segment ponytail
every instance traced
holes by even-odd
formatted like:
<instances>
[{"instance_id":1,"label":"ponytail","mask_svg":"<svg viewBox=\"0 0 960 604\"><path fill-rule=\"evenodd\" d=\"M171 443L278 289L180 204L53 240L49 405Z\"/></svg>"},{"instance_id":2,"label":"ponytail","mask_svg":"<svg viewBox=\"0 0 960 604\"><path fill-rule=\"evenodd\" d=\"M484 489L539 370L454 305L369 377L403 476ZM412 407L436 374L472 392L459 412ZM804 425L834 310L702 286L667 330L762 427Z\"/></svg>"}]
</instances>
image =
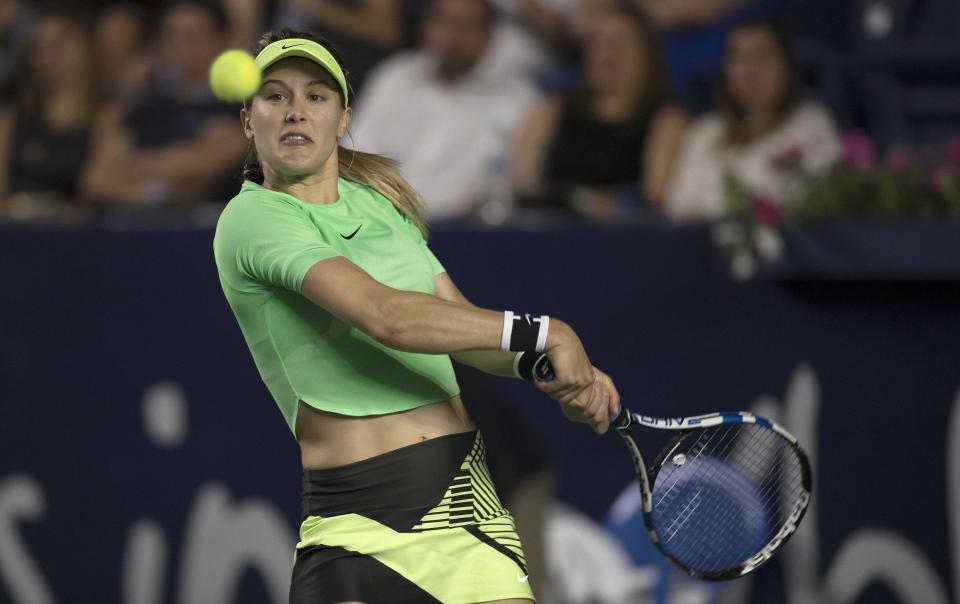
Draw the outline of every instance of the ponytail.
<instances>
[{"instance_id":1,"label":"ponytail","mask_svg":"<svg viewBox=\"0 0 960 604\"><path fill-rule=\"evenodd\" d=\"M347 179L372 188L389 200L399 212L412 222L426 237L428 232L422 218L422 202L419 194L401 174L395 161L384 156L357 151L339 145L338 149L339 167L339 177Z\"/></svg>"}]
</instances>

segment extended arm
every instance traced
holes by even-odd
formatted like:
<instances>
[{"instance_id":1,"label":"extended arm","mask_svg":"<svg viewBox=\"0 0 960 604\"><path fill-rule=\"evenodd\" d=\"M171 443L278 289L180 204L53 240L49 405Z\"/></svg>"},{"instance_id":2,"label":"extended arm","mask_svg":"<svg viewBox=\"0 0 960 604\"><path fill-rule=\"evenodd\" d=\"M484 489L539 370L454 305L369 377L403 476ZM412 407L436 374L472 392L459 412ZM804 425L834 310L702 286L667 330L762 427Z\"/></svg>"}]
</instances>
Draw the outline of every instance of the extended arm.
<instances>
[{"instance_id":1,"label":"extended arm","mask_svg":"<svg viewBox=\"0 0 960 604\"><path fill-rule=\"evenodd\" d=\"M492 368L500 362L493 354L499 351L503 322L503 314L421 293L398 290L379 283L359 267L343 257L334 257L315 263L307 272L301 286L301 294L345 322L357 328L384 345L399 350L432 354L451 354L481 351L480 363ZM560 320L552 319L545 348L557 378L550 383L537 383L538 388L559 402L564 412L570 420L589 423L598 434L606 431L610 416L618 400L611 382L592 367L579 339L570 327ZM476 360L477 354L467 354L465 358Z\"/></svg>"}]
</instances>

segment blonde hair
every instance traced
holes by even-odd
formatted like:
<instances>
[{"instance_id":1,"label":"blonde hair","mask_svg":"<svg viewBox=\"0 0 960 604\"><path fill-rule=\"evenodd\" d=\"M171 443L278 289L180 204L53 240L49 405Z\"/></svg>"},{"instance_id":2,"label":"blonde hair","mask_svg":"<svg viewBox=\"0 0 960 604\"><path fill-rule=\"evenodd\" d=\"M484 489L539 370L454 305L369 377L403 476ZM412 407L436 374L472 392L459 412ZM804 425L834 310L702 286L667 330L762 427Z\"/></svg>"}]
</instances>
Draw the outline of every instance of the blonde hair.
<instances>
[{"instance_id":1,"label":"blonde hair","mask_svg":"<svg viewBox=\"0 0 960 604\"><path fill-rule=\"evenodd\" d=\"M408 219L427 237L428 233L422 217L422 200L420 195L401 174L395 161L385 156L357 151L339 145L338 150L339 176L374 189L392 203L400 213Z\"/></svg>"},{"instance_id":2,"label":"blonde hair","mask_svg":"<svg viewBox=\"0 0 960 604\"><path fill-rule=\"evenodd\" d=\"M338 171L340 177L372 188L392 203L399 213L412 222L426 238L428 233L422 214L422 200L420 195L402 175L396 162L384 156L357 151L338 145ZM261 36L254 48L255 55L268 45L279 40L294 38L303 38L315 41L328 50L343 68L343 60L329 42L311 33L284 28L276 32L269 32ZM253 140L249 147L242 174L243 179L262 184L264 180L262 168ZM342 92L340 92L341 104L345 105ZM344 73L349 76L345 68Z\"/></svg>"}]
</instances>

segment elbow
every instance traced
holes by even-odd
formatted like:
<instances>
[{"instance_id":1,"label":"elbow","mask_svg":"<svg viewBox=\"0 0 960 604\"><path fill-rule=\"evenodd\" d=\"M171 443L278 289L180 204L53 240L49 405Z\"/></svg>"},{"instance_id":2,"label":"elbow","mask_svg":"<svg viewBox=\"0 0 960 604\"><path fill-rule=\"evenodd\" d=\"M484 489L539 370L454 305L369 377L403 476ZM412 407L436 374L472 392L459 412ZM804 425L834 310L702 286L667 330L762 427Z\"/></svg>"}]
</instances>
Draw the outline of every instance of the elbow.
<instances>
[{"instance_id":1,"label":"elbow","mask_svg":"<svg viewBox=\"0 0 960 604\"><path fill-rule=\"evenodd\" d=\"M405 351L409 343L408 334L412 331L409 324L407 309L408 305L402 292L396 292L377 305L376 311L369 316L360 327L367 335L386 347Z\"/></svg>"},{"instance_id":2,"label":"elbow","mask_svg":"<svg viewBox=\"0 0 960 604\"><path fill-rule=\"evenodd\" d=\"M396 329L385 320L371 320L358 327L373 339L384 346L390 348L397 349L401 348L402 340L399 330Z\"/></svg>"}]
</instances>

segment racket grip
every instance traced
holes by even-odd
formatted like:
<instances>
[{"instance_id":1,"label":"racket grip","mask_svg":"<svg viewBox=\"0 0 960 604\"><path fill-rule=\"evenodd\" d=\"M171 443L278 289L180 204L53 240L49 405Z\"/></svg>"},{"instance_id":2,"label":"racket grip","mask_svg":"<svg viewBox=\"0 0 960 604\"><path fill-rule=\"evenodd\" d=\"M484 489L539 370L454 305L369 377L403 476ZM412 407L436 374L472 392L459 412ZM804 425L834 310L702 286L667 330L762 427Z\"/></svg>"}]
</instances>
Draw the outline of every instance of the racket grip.
<instances>
[{"instance_id":1,"label":"racket grip","mask_svg":"<svg viewBox=\"0 0 960 604\"><path fill-rule=\"evenodd\" d=\"M548 382L555 380L555 374L549 361L546 354L542 354L539 359L535 363L532 371L535 381Z\"/></svg>"}]
</instances>

